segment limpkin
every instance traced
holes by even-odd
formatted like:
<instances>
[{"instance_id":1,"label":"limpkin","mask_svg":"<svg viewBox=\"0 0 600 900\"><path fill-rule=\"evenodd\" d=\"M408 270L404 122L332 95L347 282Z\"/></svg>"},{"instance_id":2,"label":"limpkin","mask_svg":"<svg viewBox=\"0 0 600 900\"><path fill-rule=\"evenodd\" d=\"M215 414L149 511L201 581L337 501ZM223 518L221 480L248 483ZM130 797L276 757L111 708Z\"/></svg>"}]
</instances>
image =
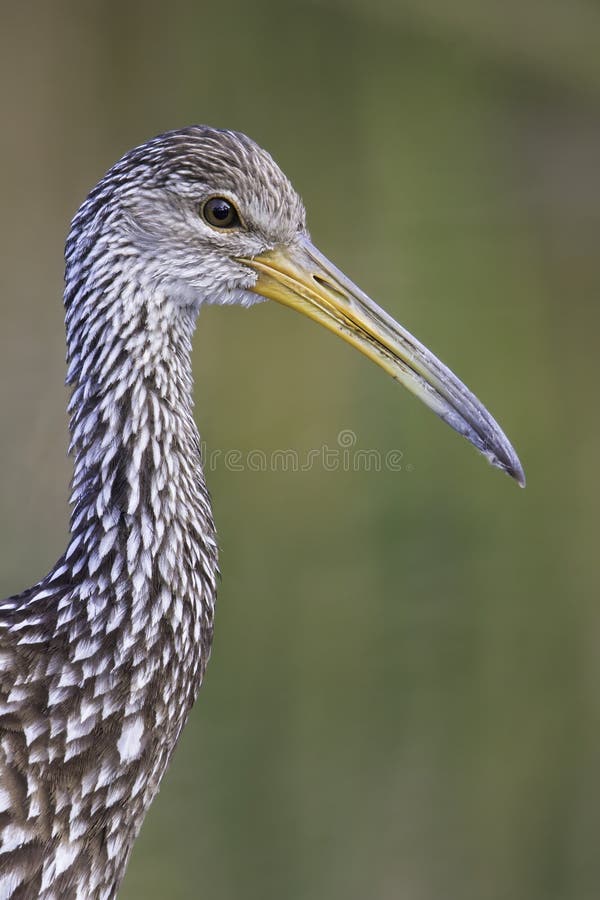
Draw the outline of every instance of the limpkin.
<instances>
[{"instance_id":1,"label":"limpkin","mask_svg":"<svg viewBox=\"0 0 600 900\"><path fill-rule=\"evenodd\" d=\"M191 340L202 303L245 305L268 297L299 310L338 334L383 367L499 467L524 484L519 460L499 426L467 388L438 360L339 271L310 243L302 201L270 155L243 134L199 126L163 134L127 153L93 189L74 218L66 246L65 293L71 450L74 460L69 543L65 552L39 584L0 603L0 898L110 898L116 895L134 841L198 692L210 652L217 572L217 544L192 407Z\"/></svg>"}]
</instances>

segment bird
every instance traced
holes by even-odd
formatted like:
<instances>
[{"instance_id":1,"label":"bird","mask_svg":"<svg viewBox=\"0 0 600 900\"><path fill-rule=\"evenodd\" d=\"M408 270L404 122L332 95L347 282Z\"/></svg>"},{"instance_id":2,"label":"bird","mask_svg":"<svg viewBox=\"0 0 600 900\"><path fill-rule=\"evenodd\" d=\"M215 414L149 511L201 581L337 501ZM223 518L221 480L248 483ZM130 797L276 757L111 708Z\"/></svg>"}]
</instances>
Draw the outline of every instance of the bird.
<instances>
[{"instance_id":1,"label":"bird","mask_svg":"<svg viewBox=\"0 0 600 900\"><path fill-rule=\"evenodd\" d=\"M448 368L339 270L310 241L302 199L271 156L243 133L197 125L160 134L126 153L93 188L74 217L66 243L64 292L70 449L73 461L68 544L51 571L31 588L0 602L0 898L59 900L107 900L116 896L133 846L198 693L211 650L218 571L217 539L193 409L191 347L199 311L204 304L252 306L268 298L301 312L343 338L400 382L498 467L524 486L525 478L516 452L491 414Z\"/></svg>"}]
</instances>

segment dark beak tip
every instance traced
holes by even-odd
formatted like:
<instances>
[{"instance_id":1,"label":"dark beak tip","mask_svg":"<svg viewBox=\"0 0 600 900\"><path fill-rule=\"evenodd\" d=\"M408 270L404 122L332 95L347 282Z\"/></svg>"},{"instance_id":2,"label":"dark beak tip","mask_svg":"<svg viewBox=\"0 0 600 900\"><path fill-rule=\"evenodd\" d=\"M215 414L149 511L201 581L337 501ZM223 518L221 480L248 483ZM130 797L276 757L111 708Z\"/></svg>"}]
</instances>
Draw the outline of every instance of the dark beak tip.
<instances>
[{"instance_id":1,"label":"dark beak tip","mask_svg":"<svg viewBox=\"0 0 600 900\"><path fill-rule=\"evenodd\" d=\"M526 488L526 479L524 471L519 460L515 457L506 467L506 471L517 483L522 488Z\"/></svg>"}]
</instances>

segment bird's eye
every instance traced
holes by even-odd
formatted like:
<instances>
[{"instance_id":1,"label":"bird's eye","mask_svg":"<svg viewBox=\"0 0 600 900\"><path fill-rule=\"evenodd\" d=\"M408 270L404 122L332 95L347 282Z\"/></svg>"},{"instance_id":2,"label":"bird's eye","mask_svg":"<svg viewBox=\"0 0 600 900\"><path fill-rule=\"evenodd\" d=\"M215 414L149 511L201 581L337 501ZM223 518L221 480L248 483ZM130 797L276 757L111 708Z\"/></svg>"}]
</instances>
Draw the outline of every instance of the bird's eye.
<instances>
[{"instance_id":1,"label":"bird's eye","mask_svg":"<svg viewBox=\"0 0 600 900\"><path fill-rule=\"evenodd\" d=\"M239 216L235 207L229 200L221 197L213 197L206 201L202 208L202 214L207 223L212 226L223 229L232 229L240 224Z\"/></svg>"}]
</instances>

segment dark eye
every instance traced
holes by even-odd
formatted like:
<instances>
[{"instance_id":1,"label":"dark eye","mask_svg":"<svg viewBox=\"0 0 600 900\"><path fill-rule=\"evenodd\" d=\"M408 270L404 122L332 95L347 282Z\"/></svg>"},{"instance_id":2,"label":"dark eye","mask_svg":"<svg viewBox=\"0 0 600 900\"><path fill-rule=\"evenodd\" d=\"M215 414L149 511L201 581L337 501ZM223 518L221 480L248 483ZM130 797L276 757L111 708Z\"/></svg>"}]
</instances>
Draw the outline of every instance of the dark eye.
<instances>
[{"instance_id":1,"label":"dark eye","mask_svg":"<svg viewBox=\"0 0 600 900\"><path fill-rule=\"evenodd\" d=\"M202 208L202 214L207 223L214 227L225 229L233 228L240 224L238 213L234 205L227 199L220 197L214 197L206 201Z\"/></svg>"}]
</instances>

